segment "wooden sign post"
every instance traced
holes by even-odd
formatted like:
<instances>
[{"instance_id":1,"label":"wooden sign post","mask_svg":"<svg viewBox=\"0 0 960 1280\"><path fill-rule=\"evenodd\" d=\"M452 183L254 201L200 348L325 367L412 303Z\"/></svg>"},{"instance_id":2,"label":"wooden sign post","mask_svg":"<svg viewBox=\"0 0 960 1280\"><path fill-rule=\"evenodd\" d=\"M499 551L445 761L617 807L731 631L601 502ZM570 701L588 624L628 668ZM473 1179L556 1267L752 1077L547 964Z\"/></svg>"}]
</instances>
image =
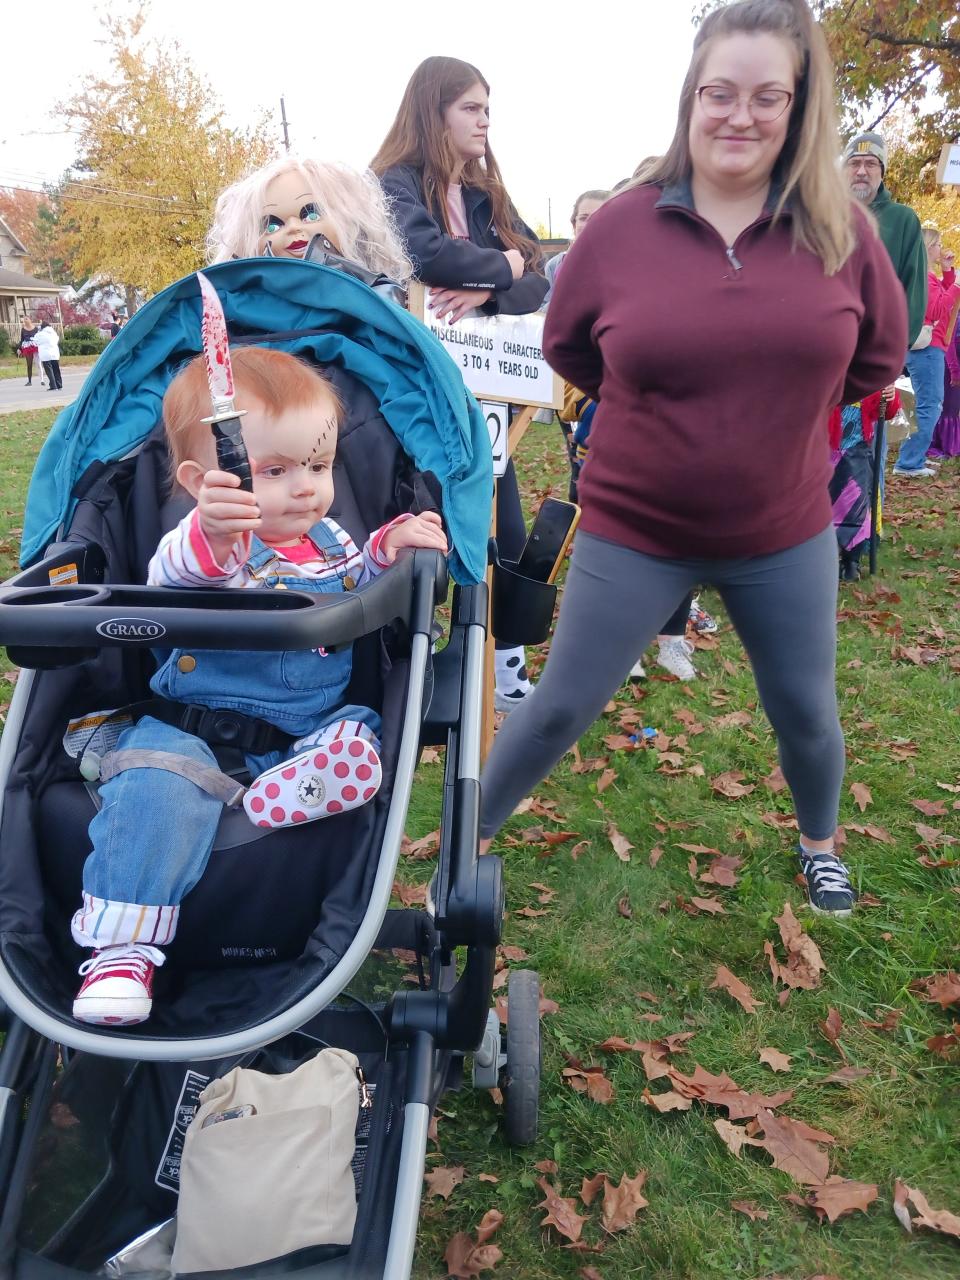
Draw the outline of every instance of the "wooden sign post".
<instances>
[{"instance_id":1,"label":"wooden sign post","mask_svg":"<svg viewBox=\"0 0 960 1280\"><path fill-rule=\"evenodd\" d=\"M490 433L495 482L492 496L491 537L496 535L496 484L539 408L559 409L563 403L561 379L548 366L542 354L543 312L519 316L465 317L452 326L439 323L425 307L425 286L413 282L409 289L408 310L422 320L447 351L460 371L465 385L477 399ZM488 619L482 750L485 757L493 740L494 641L491 623ZM487 581L492 605L492 573L488 568Z\"/></svg>"}]
</instances>

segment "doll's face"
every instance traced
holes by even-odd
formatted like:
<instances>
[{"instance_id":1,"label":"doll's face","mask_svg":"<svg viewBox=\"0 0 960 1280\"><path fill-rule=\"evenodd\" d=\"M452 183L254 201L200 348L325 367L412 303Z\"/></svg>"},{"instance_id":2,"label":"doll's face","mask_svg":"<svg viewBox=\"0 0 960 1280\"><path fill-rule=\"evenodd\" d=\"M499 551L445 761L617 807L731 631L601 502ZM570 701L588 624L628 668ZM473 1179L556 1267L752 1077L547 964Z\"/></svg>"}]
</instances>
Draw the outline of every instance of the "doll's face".
<instances>
[{"instance_id":1,"label":"doll's face","mask_svg":"<svg viewBox=\"0 0 960 1280\"><path fill-rule=\"evenodd\" d=\"M305 175L295 168L275 177L267 186L262 209L258 253L262 254L269 242L274 256L302 258L311 238L319 233L325 235L337 251L341 252L336 227L317 203Z\"/></svg>"}]
</instances>

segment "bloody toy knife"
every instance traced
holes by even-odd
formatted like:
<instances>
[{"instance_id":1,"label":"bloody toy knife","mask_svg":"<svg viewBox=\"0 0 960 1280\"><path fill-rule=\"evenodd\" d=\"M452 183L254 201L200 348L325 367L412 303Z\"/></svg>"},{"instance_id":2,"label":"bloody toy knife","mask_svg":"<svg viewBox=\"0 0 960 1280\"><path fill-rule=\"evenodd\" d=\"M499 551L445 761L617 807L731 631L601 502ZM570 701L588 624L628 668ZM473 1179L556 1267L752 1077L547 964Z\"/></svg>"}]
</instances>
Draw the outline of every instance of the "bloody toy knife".
<instances>
[{"instance_id":1,"label":"bloody toy knife","mask_svg":"<svg viewBox=\"0 0 960 1280\"><path fill-rule=\"evenodd\" d=\"M234 403L234 386L225 315L217 292L205 274L198 270L197 275L200 286L202 302L202 323L201 334L208 382L213 408L213 414L200 420L210 424L215 439L218 465L222 471L238 476L241 488L253 492L251 468L241 432L240 419L246 411L236 409Z\"/></svg>"}]
</instances>

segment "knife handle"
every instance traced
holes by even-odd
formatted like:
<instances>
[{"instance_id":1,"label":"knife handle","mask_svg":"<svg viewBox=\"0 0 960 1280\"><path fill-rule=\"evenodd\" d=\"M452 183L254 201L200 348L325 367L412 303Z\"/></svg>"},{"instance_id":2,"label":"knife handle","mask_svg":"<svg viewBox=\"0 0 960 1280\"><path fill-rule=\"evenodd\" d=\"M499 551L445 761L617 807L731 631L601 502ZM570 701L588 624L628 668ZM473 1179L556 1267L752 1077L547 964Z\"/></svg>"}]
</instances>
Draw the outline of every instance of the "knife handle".
<instances>
[{"instance_id":1,"label":"knife handle","mask_svg":"<svg viewBox=\"0 0 960 1280\"><path fill-rule=\"evenodd\" d=\"M222 471L239 477L241 489L253 493L252 475L247 452L238 427L231 433L225 432L219 424L213 423L212 428L215 440L218 466Z\"/></svg>"}]
</instances>

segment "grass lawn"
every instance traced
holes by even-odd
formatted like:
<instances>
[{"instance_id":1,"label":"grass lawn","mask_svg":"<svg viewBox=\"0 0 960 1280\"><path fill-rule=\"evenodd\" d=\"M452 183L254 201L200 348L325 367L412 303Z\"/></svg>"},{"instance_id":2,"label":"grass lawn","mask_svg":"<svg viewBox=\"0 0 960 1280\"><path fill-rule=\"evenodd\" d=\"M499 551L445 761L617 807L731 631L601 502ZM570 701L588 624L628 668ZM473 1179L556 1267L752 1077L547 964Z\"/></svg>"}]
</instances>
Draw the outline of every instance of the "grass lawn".
<instances>
[{"instance_id":1,"label":"grass lawn","mask_svg":"<svg viewBox=\"0 0 960 1280\"><path fill-rule=\"evenodd\" d=\"M0 380L12 379L26 376L26 364L24 360L12 356L0 359ZM95 363L96 357L87 355L88 356L63 356L60 360L61 368L68 366L91 367ZM35 358L34 375L38 375L37 363Z\"/></svg>"},{"instance_id":2,"label":"grass lawn","mask_svg":"<svg viewBox=\"0 0 960 1280\"><path fill-rule=\"evenodd\" d=\"M513 1153L501 1140L496 1100L468 1089L443 1100L430 1167L454 1170L452 1194L425 1197L415 1274L421 1280L447 1275L443 1252L456 1232L472 1232L493 1208L504 1217L490 1243L503 1252L490 1275L517 1280L652 1278L678 1280L838 1277L842 1280L954 1280L960 1273L960 1240L920 1228L908 1235L892 1213L894 1179L923 1191L933 1208L960 1214L960 1050L945 1040L960 1012L923 999L911 983L960 967L960 808L960 552L957 545L960 467L947 463L942 481L892 483L881 575L842 588L838 679L849 757L843 804L847 860L866 902L848 922L812 917L796 879L789 794L777 789L775 750L741 649L711 592L703 602L724 625L695 655L701 678L690 687L656 677L620 690L606 715L504 830L496 848L505 858L509 913L504 940L512 964L537 968L554 1011L545 1017L541 1140L531 1149ZM756 1095L792 1091L776 1113L817 1127L832 1175L878 1186L870 1207L830 1223L787 1196L806 1190L758 1146L732 1155L714 1125L728 1108L700 1102L661 1114L642 1095L661 1095L672 1081L647 1078L672 1066L686 1080L698 1065ZM54 411L0 416L0 474L3 478L0 569L12 571L27 478ZM826 966L816 988L793 990L781 1005L763 945L771 941L781 965L788 959L776 921L789 902ZM566 487L557 427L533 426L520 447L521 486L528 502ZM645 1171L646 1204L624 1230L601 1229L602 1194L588 1209L578 1198L582 1180L605 1172L614 1185ZM589 1253L568 1249L554 1227L542 1229L540 1177L576 1204ZM442 766L428 762L422 767L407 830L415 840L437 827ZM693 1033L672 1050L611 1052L598 1047L610 1037L652 1042L673 1033ZM718 965L731 969L760 1002L750 1014L714 984ZM638 724L659 729L654 748L624 750L623 739ZM743 795L716 795L710 782L731 770L740 773ZM400 872L410 885L427 881L433 863L408 858ZM721 883L702 878L718 867L715 851L743 859ZM575 1091L561 1073L595 1066L589 1093ZM758 1057L768 1047L790 1057L777 1074ZM610 836L618 831L633 846L617 854ZM856 1068L837 1084L824 1080L844 1067Z\"/></svg>"}]
</instances>

